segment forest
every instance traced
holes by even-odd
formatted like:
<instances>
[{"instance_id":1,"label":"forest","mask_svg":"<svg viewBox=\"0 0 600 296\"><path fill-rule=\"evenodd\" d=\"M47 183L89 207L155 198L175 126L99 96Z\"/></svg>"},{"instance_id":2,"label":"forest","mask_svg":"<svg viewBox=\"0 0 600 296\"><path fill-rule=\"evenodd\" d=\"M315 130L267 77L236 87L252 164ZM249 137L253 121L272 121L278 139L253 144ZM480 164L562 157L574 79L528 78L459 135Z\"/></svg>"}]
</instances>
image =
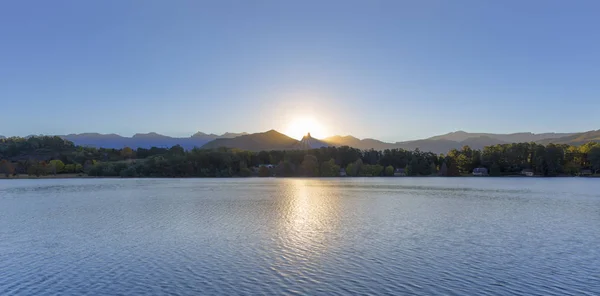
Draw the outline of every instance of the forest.
<instances>
[{"instance_id":1,"label":"forest","mask_svg":"<svg viewBox=\"0 0 600 296\"><path fill-rule=\"evenodd\" d=\"M59 137L45 136L33 136L26 138L17 137L0 139L0 174L5 177L22 175L37 176L68 174L76 176L113 177L247 177L251 176L268 177L332 177L340 175L340 169L344 169L347 175L352 177L393 176L396 169L403 169L406 176L461 176L470 175L474 168L486 168L491 176L509 176L520 175L525 169L538 176L573 176L600 173L600 144L592 142L579 146L526 143L505 144L485 147L481 150L474 150L467 146L438 155L418 150L387 149L382 151L357 149L346 146L304 150L263 151L255 152L222 148L209 150L196 148L186 151L180 145L168 148L134 149L127 147L120 149L109 149L77 146Z\"/></svg>"}]
</instances>

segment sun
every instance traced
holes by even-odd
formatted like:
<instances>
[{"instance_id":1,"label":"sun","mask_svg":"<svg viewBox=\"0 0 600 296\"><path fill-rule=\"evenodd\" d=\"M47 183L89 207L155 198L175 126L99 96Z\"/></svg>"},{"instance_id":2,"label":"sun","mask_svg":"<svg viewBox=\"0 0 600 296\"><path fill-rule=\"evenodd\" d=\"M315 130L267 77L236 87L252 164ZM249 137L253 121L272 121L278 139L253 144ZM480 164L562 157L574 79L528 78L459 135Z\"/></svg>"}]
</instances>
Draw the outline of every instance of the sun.
<instances>
[{"instance_id":1,"label":"sun","mask_svg":"<svg viewBox=\"0 0 600 296\"><path fill-rule=\"evenodd\" d=\"M296 118L290 121L285 129L285 134L291 137L299 140L308 133L310 133L311 137L320 139L326 137L326 129L318 121L313 118L309 117L302 118Z\"/></svg>"}]
</instances>

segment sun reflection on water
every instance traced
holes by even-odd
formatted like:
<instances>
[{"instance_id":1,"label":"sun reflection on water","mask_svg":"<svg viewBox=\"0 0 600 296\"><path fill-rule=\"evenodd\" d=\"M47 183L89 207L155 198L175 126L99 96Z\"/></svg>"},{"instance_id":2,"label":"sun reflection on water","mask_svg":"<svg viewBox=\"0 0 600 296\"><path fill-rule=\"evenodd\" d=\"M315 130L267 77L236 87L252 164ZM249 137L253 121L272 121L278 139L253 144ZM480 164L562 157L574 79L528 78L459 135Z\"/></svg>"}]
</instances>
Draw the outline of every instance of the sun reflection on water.
<instances>
[{"instance_id":1,"label":"sun reflection on water","mask_svg":"<svg viewBox=\"0 0 600 296\"><path fill-rule=\"evenodd\" d=\"M277 241L280 246L282 256L277 261L277 265L273 267L278 273L287 274L296 270L303 265L307 268L314 268L314 265L319 263L319 257L335 244L337 235L336 230L339 223L339 192L336 187L326 186L320 180L296 179L285 180L277 193L283 202L278 222Z\"/></svg>"}]
</instances>

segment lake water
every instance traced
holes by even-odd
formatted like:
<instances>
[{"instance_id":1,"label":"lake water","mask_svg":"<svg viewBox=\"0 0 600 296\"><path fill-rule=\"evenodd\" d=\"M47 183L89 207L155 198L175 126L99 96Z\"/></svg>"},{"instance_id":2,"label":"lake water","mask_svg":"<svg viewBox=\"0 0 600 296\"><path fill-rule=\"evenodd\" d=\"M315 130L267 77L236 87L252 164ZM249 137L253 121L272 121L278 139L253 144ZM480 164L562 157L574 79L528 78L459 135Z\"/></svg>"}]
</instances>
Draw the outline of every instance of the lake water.
<instances>
[{"instance_id":1,"label":"lake water","mask_svg":"<svg viewBox=\"0 0 600 296\"><path fill-rule=\"evenodd\" d=\"M118 295L151 294L155 295L268 294L337 295L348 294L445 295L600 295L600 180L579 178L376 178L354 179L91 179L41 180L0 180L0 295Z\"/></svg>"}]
</instances>

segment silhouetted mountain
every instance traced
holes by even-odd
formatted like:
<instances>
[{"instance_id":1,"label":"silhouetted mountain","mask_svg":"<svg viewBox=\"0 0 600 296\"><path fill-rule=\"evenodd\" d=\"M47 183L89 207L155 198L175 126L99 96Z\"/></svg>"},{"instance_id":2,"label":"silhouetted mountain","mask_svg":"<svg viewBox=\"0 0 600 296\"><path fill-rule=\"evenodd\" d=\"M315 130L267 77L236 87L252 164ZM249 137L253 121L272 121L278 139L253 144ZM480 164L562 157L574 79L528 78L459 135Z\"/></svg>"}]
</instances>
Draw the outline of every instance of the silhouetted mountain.
<instances>
[{"instance_id":1,"label":"silhouetted mountain","mask_svg":"<svg viewBox=\"0 0 600 296\"><path fill-rule=\"evenodd\" d=\"M394 143L394 148L401 148L407 150L414 150L418 148L420 151L433 152L437 154L446 154L453 149L460 149L464 146L468 146L474 149L482 149L486 146L508 143L486 136L480 136L478 137L469 138L462 141L457 141L442 139L433 140L429 139L410 141Z\"/></svg>"},{"instance_id":2,"label":"silhouetted mountain","mask_svg":"<svg viewBox=\"0 0 600 296\"><path fill-rule=\"evenodd\" d=\"M218 138L233 138L245 135L247 135L249 134L245 132L239 133L233 133L227 132L222 135L218 136Z\"/></svg>"},{"instance_id":3,"label":"silhouetted mountain","mask_svg":"<svg viewBox=\"0 0 600 296\"><path fill-rule=\"evenodd\" d=\"M547 144L551 143L558 144L581 145L590 142L600 142L600 130L594 130L596 131L591 131L580 133L572 134L568 136L552 139L544 139L536 142L542 144Z\"/></svg>"},{"instance_id":4,"label":"silhouetted mountain","mask_svg":"<svg viewBox=\"0 0 600 296\"><path fill-rule=\"evenodd\" d=\"M293 146L300 142L274 130L270 130L266 132L250 134L232 138L218 138L202 146L203 149L213 149L222 147L243 149L244 150L256 151L265 150L280 150L293 149Z\"/></svg>"},{"instance_id":5,"label":"silhouetted mountain","mask_svg":"<svg viewBox=\"0 0 600 296\"><path fill-rule=\"evenodd\" d=\"M389 149L394 147L394 143L386 143L378 140L366 138L368 139L362 139L362 140L352 136L334 136L321 140L333 146L348 146L364 150L372 149L379 150Z\"/></svg>"},{"instance_id":6,"label":"silhouetted mountain","mask_svg":"<svg viewBox=\"0 0 600 296\"><path fill-rule=\"evenodd\" d=\"M119 149L129 145L128 138L123 137L119 135L113 134L86 133L81 134L71 134L59 137L70 141L74 143L75 145L108 148L114 148Z\"/></svg>"},{"instance_id":7,"label":"silhouetted mountain","mask_svg":"<svg viewBox=\"0 0 600 296\"><path fill-rule=\"evenodd\" d=\"M470 133L463 131L457 131L446 134L432 137L426 140L449 140L459 142L461 142L471 138L485 137L501 141L508 143L514 143L533 142L542 140L547 139L553 139L573 135L573 133L542 133L538 134L526 132L507 134L478 133Z\"/></svg>"},{"instance_id":8,"label":"silhouetted mountain","mask_svg":"<svg viewBox=\"0 0 600 296\"><path fill-rule=\"evenodd\" d=\"M414 150L418 148L422 151L428 151L436 153L446 153L452 149L459 149L466 145L467 145L474 149L480 149L486 146L505 143L506 142L485 136L476 136L459 141L445 139L443 138L408 141L392 143L388 143L372 139L366 139L360 140L351 136L333 136L323 140L333 146L348 146L364 150L372 149L381 150L399 148L407 150Z\"/></svg>"},{"instance_id":9,"label":"silhouetted mountain","mask_svg":"<svg viewBox=\"0 0 600 296\"><path fill-rule=\"evenodd\" d=\"M550 141L563 137L574 135L569 133L544 133L538 134L523 132L525 133L502 134L480 133L470 133L462 131L458 131L425 139L392 143L388 143L372 139L365 139L361 140L351 136L335 136L327 138L323 140L333 146L348 146L364 150L371 149L380 150L398 148L409 150L419 149L422 151L430 151L438 154L443 153L445 154L452 149L460 149L466 145L474 149L482 149L486 146L509 143L532 142L548 139Z\"/></svg>"},{"instance_id":10,"label":"silhouetted mountain","mask_svg":"<svg viewBox=\"0 0 600 296\"><path fill-rule=\"evenodd\" d=\"M187 150L202 146L207 143L220 137L232 137L237 135L241 135L246 133L226 133L221 136L199 132L190 137L184 138L171 137L152 132L150 133L138 133L131 137L124 137L114 134L87 133L81 134L69 134L61 137L72 142L77 145L84 146L119 149L125 147L130 147L134 149L140 148L163 147L171 147L178 144Z\"/></svg>"},{"instance_id":11,"label":"silhouetted mountain","mask_svg":"<svg viewBox=\"0 0 600 296\"><path fill-rule=\"evenodd\" d=\"M470 133L463 131L459 131L420 140L389 143L373 139L361 139L351 136L334 136L320 140L307 136L298 141L276 131L272 130L267 132L251 134L243 133L225 133L220 135L198 132L189 137L176 138L154 133L138 133L131 137L125 137L115 134L108 134L90 133L65 135L61 137L72 142L77 145L119 149L127 146L132 148L169 147L179 145L188 150L195 147L210 148L226 147L231 148L237 148L255 151L264 150L308 149L329 146L348 146L364 150L372 149L379 150L398 148L409 150L419 149L423 151L446 154L450 149L460 149L467 144L473 149L481 149L486 146L509 143L529 142L580 145L590 141L600 142L600 130L581 133L544 133L536 134L527 132L508 134Z\"/></svg>"}]
</instances>

